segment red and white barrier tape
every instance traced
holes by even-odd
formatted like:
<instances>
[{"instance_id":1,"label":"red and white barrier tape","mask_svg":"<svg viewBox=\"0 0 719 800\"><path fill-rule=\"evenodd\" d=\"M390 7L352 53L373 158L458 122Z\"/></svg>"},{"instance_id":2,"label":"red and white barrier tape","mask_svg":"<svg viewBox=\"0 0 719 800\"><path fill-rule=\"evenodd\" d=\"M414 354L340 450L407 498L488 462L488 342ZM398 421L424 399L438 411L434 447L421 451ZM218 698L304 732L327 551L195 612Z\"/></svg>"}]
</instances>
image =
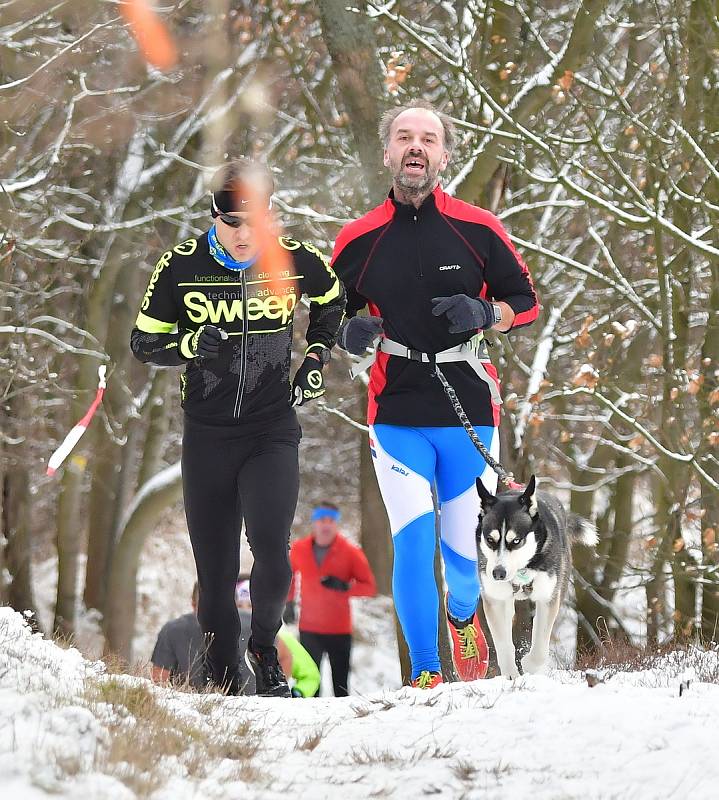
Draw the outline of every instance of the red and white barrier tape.
<instances>
[{"instance_id":1,"label":"red and white barrier tape","mask_svg":"<svg viewBox=\"0 0 719 800\"><path fill-rule=\"evenodd\" d=\"M106 386L106 365L101 365L98 369L98 389L94 400L83 417L66 436L62 443L52 455L49 460L47 470L47 475L52 476L62 464L85 432L102 400Z\"/></svg>"}]
</instances>

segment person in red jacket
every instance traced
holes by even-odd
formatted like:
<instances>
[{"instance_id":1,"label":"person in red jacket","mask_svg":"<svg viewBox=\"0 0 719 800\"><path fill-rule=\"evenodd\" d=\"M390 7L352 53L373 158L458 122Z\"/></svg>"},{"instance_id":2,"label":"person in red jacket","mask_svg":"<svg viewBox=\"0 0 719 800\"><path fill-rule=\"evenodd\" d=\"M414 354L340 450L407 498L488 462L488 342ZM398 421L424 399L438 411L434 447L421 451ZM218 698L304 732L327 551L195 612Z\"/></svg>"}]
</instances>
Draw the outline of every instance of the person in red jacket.
<instances>
[{"instance_id":1,"label":"person in red jacket","mask_svg":"<svg viewBox=\"0 0 719 800\"><path fill-rule=\"evenodd\" d=\"M323 502L311 513L312 531L310 536L294 541L290 551L290 559L293 577L288 596L288 609L292 615L295 598L299 595L300 601L299 631L301 644L310 654L319 668L324 653L328 656L331 668L334 694L337 698L347 696L352 638L352 625L349 598L376 595L376 582L363 551L339 533L340 512L337 506L329 502Z\"/></svg>"}]
</instances>

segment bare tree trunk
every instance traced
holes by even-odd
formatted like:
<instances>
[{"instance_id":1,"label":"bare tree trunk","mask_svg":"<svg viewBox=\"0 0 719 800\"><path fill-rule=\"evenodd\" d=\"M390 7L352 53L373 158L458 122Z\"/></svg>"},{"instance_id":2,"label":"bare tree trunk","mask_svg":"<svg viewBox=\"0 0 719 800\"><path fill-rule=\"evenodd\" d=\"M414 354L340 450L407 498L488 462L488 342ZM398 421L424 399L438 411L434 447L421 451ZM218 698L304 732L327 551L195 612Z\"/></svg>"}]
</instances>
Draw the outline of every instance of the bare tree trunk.
<instances>
[{"instance_id":1,"label":"bare tree trunk","mask_svg":"<svg viewBox=\"0 0 719 800\"><path fill-rule=\"evenodd\" d=\"M647 645L654 648L658 645L662 631L668 632L670 626L667 605L667 584L666 567L670 563L672 543L680 535L681 523L676 513L670 512L671 504L663 479L658 479L655 483L654 495L656 504L656 520L658 529L656 550L654 555L649 578L645 587L647 607Z\"/></svg>"},{"instance_id":2,"label":"bare tree trunk","mask_svg":"<svg viewBox=\"0 0 719 800\"><path fill-rule=\"evenodd\" d=\"M713 67L712 61L718 38L715 22L716 14L715 4L705 0L692 3L688 27L687 50L689 60L688 79L686 90L688 131L696 132L702 127L706 133L719 130L719 108L717 102L704 102L707 96L702 86ZM708 269L710 276L708 305L709 313L701 351L701 385L697 400L702 429L701 456L716 455L716 445L719 435L716 413L719 384L717 368L719 364L719 259L709 259ZM701 635L704 642L719 642L719 492L702 479L701 483L702 577ZM719 202L719 182L715 181L706 183L705 198L716 206ZM713 141L705 143L706 152L715 165L719 160L719 145L713 136ZM715 247L719 247L719 229L715 214L712 230L708 234ZM713 31L713 48L709 46L708 31ZM716 85L713 96L716 101Z\"/></svg>"},{"instance_id":3,"label":"bare tree trunk","mask_svg":"<svg viewBox=\"0 0 719 800\"><path fill-rule=\"evenodd\" d=\"M213 26L207 31L208 38L206 52L206 85L209 92L216 77L227 65L230 59L229 34L228 24L230 0L209 0L208 5ZM203 130L203 159L204 164L220 163L223 159L230 124L226 114L219 111L227 105L229 88L226 83L222 83L215 92L213 103L216 113L211 116ZM257 116L259 109L250 107L251 100L246 110L253 116ZM260 129L265 127L261 124Z\"/></svg>"},{"instance_id":4,"label":"bare tree trunk","mask_svg":"<svg viewBox=\"0 0 719 800\"><path fill-rule=\"evenodd\" d=\"M594 570L596 565L596 555L588 548L579 547L573 554L575 570L579 577L575 582L576 605L579 618L577 629L577 654L587 651L594 651L606 628L606 624L602 620L606 617L608 609L600 602L596 593ZM587 519L591 519L594 497L594 491L573 491L571 495L571 510ZM572 485L586 486L591 484L597 476L573 464L570 471ZM598 446L588 461L587 466L594 469L608 466L610 455L608 448Z\"/></svg>"},{"instance_id":5,"label":"bare tree trunk","mask_svg":"<svg viewBox=\"0 0 719 800\"><path fill-rule=\"evenodd\" d=\"M128 341L128 332L132 326L132 312L130 304L126 302L122 287L128 280L125 274L118 277L116 299L112 306L107 333L107 351L114 366L104 399L104 404L110 418L121 425L126 438L124 442L116 440L99 426L95 434L94 465L88 508L89 528L88 532L84 598L86 607L104 610L105 591L117 524L126 506L127 497L123 493L123 482L129 486L129 477L123 470L123 461L129 461L134 443L130 442L131 431L137 427L137 420L132 418L130 407L132 400L125 388L130 351Z\"/></svg>"},{"instance_id":6,"label":"bare tree trunk","mask_svg":"<svg viewBox=\"0 0 719 800\"><path fill-rule=\"evenodd\" d=\"M152 384L148 398L149 414L149 422L136 484L137 488L141 487L160 470L165 445L165 439L169 426L169 416L166 398L167 389L171 378L175 375L174 371L166 369L157 369L152 378Z\"/></svg>"},{"instance_id":7,"label":"bare tree trunk","mask_svg":"<svg viewBox=\"0 0 719 800\"><path fill-rule=\"evenodd\" d=\"M719 492L702 483L701 490L701 508L704 513L702 521L702 559L704 570L704 582L702 586L701 628L701 639L706 644L719 642Z\"/></svg>"},{"instance_id":8,"label":"bare tree trunk","mask_svg":"<svg viewBox=\"0 0 719 800\"><path fill-rule=\"evenodd\" d=\"M360 452L361 544L375 577L378 593L388 596L392 594L392 575L393 553L387 516L377 482L367 441L363 441Z\"/></svg>"},{"instance_id":9,"label":"bare tree trunk","mask_svg":"<svg viewBox=\"0 0 719 800\"><path fill-rule=\"evenodd\" d=\"M608 544L604 560L602 580L597 592L608 603L613 604L618 583L627 564L633 524L634 494L637 474L628 471L619 477L614 488L611 505L614 517L610 535L607 530ZM626 639L626 631L611 617L607 616L606 624L611 636ZM619 469L628 466L628 457L618 455L616 465Z\"/></svg>"},{"instance_id":10,"label":"bare tree trunk","mask_svg":"<svg viewBox=\"0 0 719 800\"><path fill-rule=\"evenodd\" d=\"M412 670L408 647L406 642L398 616L395 611L395 627L402 684L408 686L411 682L411 674Z\"/></svg>"},{"instance_id":11,"label":"bare tree trunk","mask_svg":"<svg viewBox=\"0 0 719 800\"><path fill-rule=\"evenodd\" d=\"M499 210L506 190L509 177L509 168L507 164L500 164L495 170L487 185L485 192L486 200L485 205L488 210L496 214Z\"/></svg>"},{"instance_id":12,"label":"bare tree trunk","mask_svg":"<svg viewBox=\"0 0 719 800\"><path fill-rule=\"evenodd\" d=\"M692 640L697 619L696 614L697 586L696 582L697 572L697 563L685 546L673 554L672 565L675 599L674 622L674 638L680 641L687 641Z\"/></svg>"},{"instance_id":13,"label":"bare tree trunk","mask_svg":"<svg viewBox=\"0 0 719 800\"><path fill-rule=\"evenodd\" d=\"M362 173L372 204L380 202L387 189L387 180L383 175L382 158L382 147L377 136L380 113L378 102L384 94L382 78L378 61L378 48L372 23L364 13L355 14L344 0L319 0L318 4L324 37L333 65L335 73L350 120L350 128L362 163Z\"/></svg>"},{"instance_id":14,"label":"bare tree trunk","mask_svg":"<svg viewBox=\"0 0 719 800\"><path fill-rule=\"evenodd\" d=\"M360 450L360 510L361 514L360 531L361 544L376 579L378 593L392 596L393 552L392 539L387 515L379 488L366 436L362 433L363 440ZM407 685L411 682L411 665L408 647L395 611L395 626L402 684ZM367 391L365 386L361 385L363 417L366 417L367 405Z\"/></svg>"},{"instance_id":15,"label":"bare tree trunk","mask_svg":"<svg viewBox=\"0 0 719 800\"><path fill-rule=\"evenodd\" d=\"M648 613L647 628L647 638L650 645L658 645L662 631L683 638L689 635L695 618L695 594L696 588L687 571L690 558L686 550L682 532L682 518L686 505L686 498L690 476L684 465L668 458L661 458L658 464L663 478L657 479L654 492L658 543L651 571L651 577L646 587ZM671 567L674 580L675 599L674 624L673 629L668 612L667 566Z\"/></svg>"},{"instance_id":16,"label":"bare tree trunk","mask_svg":"<svg viewBox=\"0 0 719 800\"><path fill-rule=\"evenodd\" d=\"M366 435L363 432L360 450L360 508L361 512L360 533L361 544L375 577L379 594L390 596L392 592L393 550L388 518L378 484ZM366 418L367 400L367 388L360 384L363 414Z\"/></svg>"},{"instance_id":17,"label":"bare tree trunk","mask_svg":"<svg viewBox=\"0 0 719 800\"><path fill-rule=\"evenodd\" d=\"M118 542L113 555L108 581L104 620L105 652L115 654L125 661L131 661L137 602L137 573L143 545L161 514L182 496L181 470L179 462L162 471L141 488L124 518Z\"/></svg>"},{"instance_id":18,"label":"bare tree trunk","mask_svg":"<svg viewBox=\"0 0 719 800\"><path fill-rule=\"evenodd\" d=\"M702 537L702 557L704 579L702 601L701 631L703 642L719 642L719 492L702 480L701 485ZM719 264L715 259L712 265L712 289L709 306L715 310L709 321L702 351L702 358L704 382L702 386L699 401L700 417L707 428L701 448L709 453L712 449L711 443L717 432L710 430L715 411L710 398L719 396L719 382L717 378L716 366L719 362L719 274Z\"/></svg>"},{"instance_id":19,"label":"bare tree trunk","mask_svg":"<svg viewBox=\"0 0 719 800\"><path fill-rule=\"evenodd\" d=\"M103 583L108 589L112 582L110 573L114 563L116 546L122 545L120 558L131 563L125 565L125 575L128 569L132 572L127 596L136 605L136 575L145 534L137 534L143 540L131 543L124 531L126 511L133 503L133 476L132 461L139 449L139 438L142 432L141 419L136 418L130 421L126 444L123 450L123 459L114 518L112 522L112 548L108 554L109 561ZM161 469L161 461L169 420L164 397L169 378L173 373L169 370L158 369L152 377L152 384L145 407L149 415L149 422L145 434L145 442L137 483L138 494ZM130 644L135 623L128 621ZM169 489L168 505L174 501L174 489ZM103 596L103 610L106 611L107 597ZM131 653L129 649L125 659L130 660ZM131 615L134 620L135 605L133 605ZM131 559L137 559L133 569Z\"/></svg>"},{"instance_id":20,"label":"bare tree trunk","mask_svg":"<svg viewBox=\"0 0 719 800\"><path fill-rule=\"evenodd\" d=\"M86 460L82 455L72 455L65 467L58 506L57 529L58 573L57 594L53 632L65 636L73 635L75 629L77 594L79 567L78 559L81 548L81 521L78 514L77 505L83 480Z\"/></svg>"},{"instance_id":21,"label":"bare tree trunk","mask_svg":"<svg viewBox=\"0 0 719 800\"><path fill-rule=\"evenodd\" d=\"M107 575L107 567L111 556L112 538L112 526L117 498L117 478L122 450L116 443L108 441L106 437L102 444L92 455L95 463L88 507L88 536L85 578L84 601L87 608L103 609Z\"/></svg>"},{"instance_id":22,"label":"bare tree trunk","mask_svg":"<svg viewBox=\"0 0 719 800\"><path fill-rule=\"evenodd\" d=\"M512 627L513 637L516 648L516 660L518 664L528 652L531 646L531 640L534 610L530 602L519 602L515 604L515 614Z\"/></svg>"},{"instance_id":23,"label":"bare tree trunk","mask_svg":"<svg viewBox=\"0 0 719 800\"><path fill-rule=\"evenodd\" d=\"M10 578L10 582L7 588L7 598L11 607L20 612L28 610L34 612L29 622L38 629L37 610L33 592L31 546L29 476L25 468L15 464L4 476L2 487L2 512L0 532L5 538L5 562Z\"/></svg>"},{"instance_id":24,"label":"bare tree trunk","mask_svg":"<svg viewBox=\"0 0 719 800\"><path fill-rule=\"evenodd\" d=\"M481 598L478 607L478 617L482 630L485 635L488 644L489 652L489 656L487 678L498 676L500 672L497 659L496 650L491 634L482 603Z\"/></svg>"}]
</instances>

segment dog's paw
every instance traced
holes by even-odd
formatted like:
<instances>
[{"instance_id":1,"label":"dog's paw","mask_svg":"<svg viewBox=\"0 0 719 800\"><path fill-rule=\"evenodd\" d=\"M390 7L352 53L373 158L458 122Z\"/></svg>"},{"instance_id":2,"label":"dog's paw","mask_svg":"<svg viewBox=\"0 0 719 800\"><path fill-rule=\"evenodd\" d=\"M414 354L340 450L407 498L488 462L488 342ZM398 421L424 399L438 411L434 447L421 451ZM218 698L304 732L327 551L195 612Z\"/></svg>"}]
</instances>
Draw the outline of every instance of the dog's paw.
<instances>
[{"instance_id":1,"label":"dog's paw","mask_svg":"<svg viewBox=\"0 0 719 800\"><path fill-rule=\"evenodd\" d=\"M511 661L511 664L500 664L500 672L502 677L512 680L520 677L519 671L515 663Z\"/></svg>"},{"instance_id":2,"label":"dog's paw","mask_svg":"<svg viewBox=\"0 0 719 800\"><path fill-rule=\"evenodd\" d=\"M546 672L546 660L533 657L531 653L529 653L521 659L522 670L524 674L541 674Z\"/></svg>"}]
</instances>

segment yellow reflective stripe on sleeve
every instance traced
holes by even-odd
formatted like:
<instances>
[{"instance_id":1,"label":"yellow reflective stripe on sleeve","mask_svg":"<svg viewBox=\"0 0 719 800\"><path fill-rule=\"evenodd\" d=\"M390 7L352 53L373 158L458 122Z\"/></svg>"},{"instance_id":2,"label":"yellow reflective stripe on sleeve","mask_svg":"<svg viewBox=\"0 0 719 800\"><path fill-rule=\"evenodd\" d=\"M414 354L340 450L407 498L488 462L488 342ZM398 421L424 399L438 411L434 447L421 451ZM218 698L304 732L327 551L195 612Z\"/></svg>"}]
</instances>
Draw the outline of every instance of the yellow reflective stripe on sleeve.
<instances>
[{"instance_id":1,"label":"yellow reflective stripe on sleeve","mask_svg":"<svg viewBox=\"0 0 719 800\"><path fill-rule=\"evenodd\" d=\"M325 304L337 298L340 294L340 281L335 277L334 283L330 290L323 295L314 297L309 297L310 301L321 305Z\"/></svg>"},{"instance_id":2,"label":"yellow reflective stripe on sleeve","mask_svg":"<svg viewBox=\"0 0 719 800\"><path fill-rule=\"evenodd\" d=\"M180 351L181 355L189 359L196 357L190 347L190 341L195 333L191 332L183 336L180 341Z\"/></svg>"},{"instance_id":3,"label":"yellow reflective stripe on sleeve","mask_svg":"<svg viewBox=\"0 0 719 800\"><path fill-rule=\"evenodd\" d=\"M135 324L136 327L143 332L148 333L169 333L174 332L176 324L157 320L139 311Z\"/></svg>"}]
</instances>

